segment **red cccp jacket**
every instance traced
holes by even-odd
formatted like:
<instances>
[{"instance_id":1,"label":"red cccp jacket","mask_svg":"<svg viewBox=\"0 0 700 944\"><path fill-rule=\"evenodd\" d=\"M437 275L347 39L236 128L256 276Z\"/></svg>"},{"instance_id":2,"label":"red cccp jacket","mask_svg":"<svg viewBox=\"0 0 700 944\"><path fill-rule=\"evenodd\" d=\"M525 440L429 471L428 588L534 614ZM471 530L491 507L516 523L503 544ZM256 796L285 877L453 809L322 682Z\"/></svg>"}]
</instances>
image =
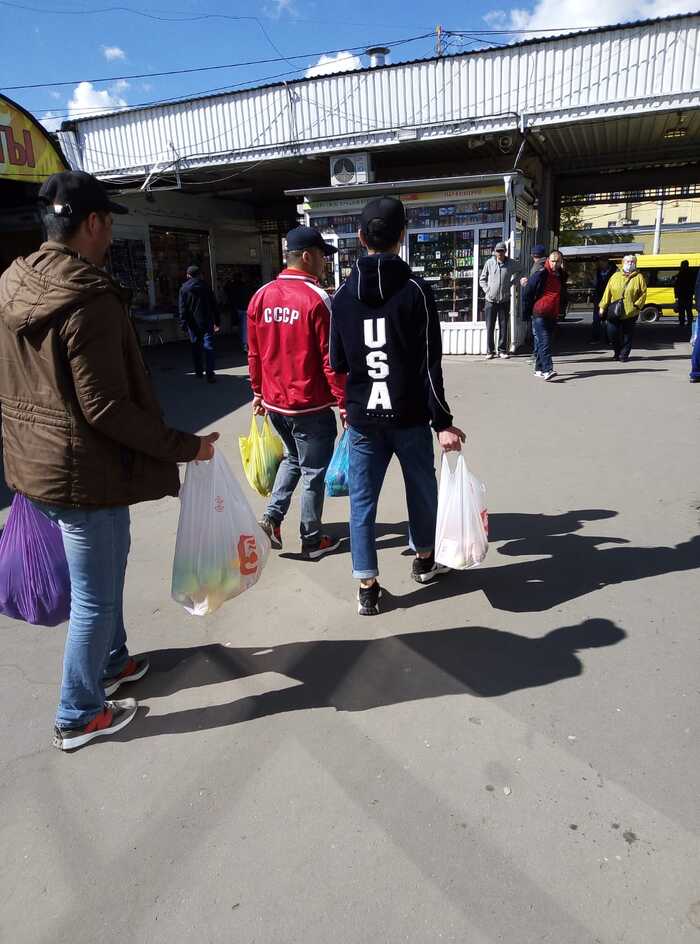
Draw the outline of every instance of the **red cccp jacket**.
<instances>
[{"instance_id":1,"label":"red cccp jacket","mask_svg":"<svg viewBox=\"0 0 700 944\"><path fill-rule=\"evenodd\" d=\"M289 268L284 270L277 278L257 291L248 306L248 354L250 378L254 394L261 397L265 409L287 415L297 415L317 412L337 405L344 409L345 376L334 373L329 363L330 299L314 277L302 271Z\"/></svg>"}]
</instances>

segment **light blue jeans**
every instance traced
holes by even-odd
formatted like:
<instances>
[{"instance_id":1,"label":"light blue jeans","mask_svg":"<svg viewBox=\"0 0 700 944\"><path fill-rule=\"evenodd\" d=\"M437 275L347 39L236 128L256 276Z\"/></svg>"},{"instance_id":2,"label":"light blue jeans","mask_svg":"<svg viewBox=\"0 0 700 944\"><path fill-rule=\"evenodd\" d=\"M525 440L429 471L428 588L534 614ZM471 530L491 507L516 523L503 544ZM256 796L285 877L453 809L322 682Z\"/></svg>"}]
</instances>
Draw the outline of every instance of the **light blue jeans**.
<instances>
[{"instance_id":1,"label":"light blue jeans","mask_svg":"<svg viewBox=\"0 0 700 944\"><path fill-rule=\"evenodd\" d=\"M123 594L127 560L130 548L130 516L128 507L91 509L83 507L74 509L35 503L37 508L58 524L61 529L71 582L71 606L69 627L64 652L63 675L56 725L63 728L81 728L102 711L105 700L104 681L120 673L129 660L123 616Z\"/></svg>"}]
</instances>

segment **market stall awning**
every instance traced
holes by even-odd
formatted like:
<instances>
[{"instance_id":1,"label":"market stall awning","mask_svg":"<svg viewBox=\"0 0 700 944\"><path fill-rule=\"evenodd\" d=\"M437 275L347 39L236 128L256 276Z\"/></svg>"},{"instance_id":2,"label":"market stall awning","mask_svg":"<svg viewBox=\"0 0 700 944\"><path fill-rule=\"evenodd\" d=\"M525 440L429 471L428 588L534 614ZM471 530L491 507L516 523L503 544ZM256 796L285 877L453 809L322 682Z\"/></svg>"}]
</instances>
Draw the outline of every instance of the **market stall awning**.
<instances>
[{"instance_id":1,"label":"market stall awning","mask_svg":"<svg viewBox=\"0 0 700 944\"><path fill-rule=\"evenodd\" d=\"M67 165L60 151L46 130L27 112L11 100L0 96L0 180L9 180L21 183L41 183L51 174L67 170Z\"/></svg>"}]
</instances>

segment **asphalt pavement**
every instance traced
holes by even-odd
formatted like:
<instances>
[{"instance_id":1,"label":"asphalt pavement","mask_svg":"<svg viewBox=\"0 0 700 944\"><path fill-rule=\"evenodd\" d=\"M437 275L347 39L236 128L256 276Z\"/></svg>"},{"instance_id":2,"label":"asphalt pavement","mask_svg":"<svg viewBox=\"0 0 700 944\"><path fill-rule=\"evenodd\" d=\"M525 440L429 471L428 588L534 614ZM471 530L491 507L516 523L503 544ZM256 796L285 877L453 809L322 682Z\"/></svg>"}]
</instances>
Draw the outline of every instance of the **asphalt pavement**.
<instances>
[{"instance_id":1,"label":"asphalt pavement","mask_svg":"<svg viewBox=\"0 0 700 944\"><path fill-rule=\"evenodd\" d=\"M698 804L698 684L700 604L700 388L688 384L688 345L671 325L642 328L630 363L613 363L607 350L586 344L588 328L573 322L559 331L555 382L534 379L527 356L500 361L445 357L446 390L457 422L467 431L466 462L487 483L492 545L483 566L422 587L410 580L405 503L399 468L392 462L379 509L379 541L384 610L377 619L357 617L348 545L316 564L299 559L298 500L284 528L285 550L272 556L258 585L204 620L190 617L168 597L179 503L170 499L135 507L125 607L133 652L151 652L152 671L128 691L143 705L136 720L119 735L67 755L50 747L65 628L40 629L2 618L0 789L0 940L9 944L169 944L196 940L202 944L434 944L687 944L700 941L700 852ZM217 386L196 383L183 344L146 351L168 417L183 428L221 431L221 448L242 482L237 436L248 432L250 396L242 357L225 343ZM347 536L347 499L327 500L328 529ZM244 485L257 513L265 504Z\"/></svg>"}]
</instances>

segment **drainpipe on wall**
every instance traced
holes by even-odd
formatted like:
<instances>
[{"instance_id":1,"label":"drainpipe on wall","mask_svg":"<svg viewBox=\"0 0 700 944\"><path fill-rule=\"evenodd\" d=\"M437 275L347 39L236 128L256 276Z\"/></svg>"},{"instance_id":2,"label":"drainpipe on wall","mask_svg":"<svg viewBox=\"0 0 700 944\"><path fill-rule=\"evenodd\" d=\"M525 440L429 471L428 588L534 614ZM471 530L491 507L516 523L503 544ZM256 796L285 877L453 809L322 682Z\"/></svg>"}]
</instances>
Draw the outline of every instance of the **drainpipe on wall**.
<instances>
[{"instance_id":1,"label":"drainpipe on wall","mask_svg":"<svg viewBox=\"0 0 700 944\"><path fill-rule=\"evenodd\" d=\"M660 199L657 203L657 210L652 254L656 255L660 253L661 235L661 229L663 217L663 211L664 201Z\"/></svg>"}]
</instances>

